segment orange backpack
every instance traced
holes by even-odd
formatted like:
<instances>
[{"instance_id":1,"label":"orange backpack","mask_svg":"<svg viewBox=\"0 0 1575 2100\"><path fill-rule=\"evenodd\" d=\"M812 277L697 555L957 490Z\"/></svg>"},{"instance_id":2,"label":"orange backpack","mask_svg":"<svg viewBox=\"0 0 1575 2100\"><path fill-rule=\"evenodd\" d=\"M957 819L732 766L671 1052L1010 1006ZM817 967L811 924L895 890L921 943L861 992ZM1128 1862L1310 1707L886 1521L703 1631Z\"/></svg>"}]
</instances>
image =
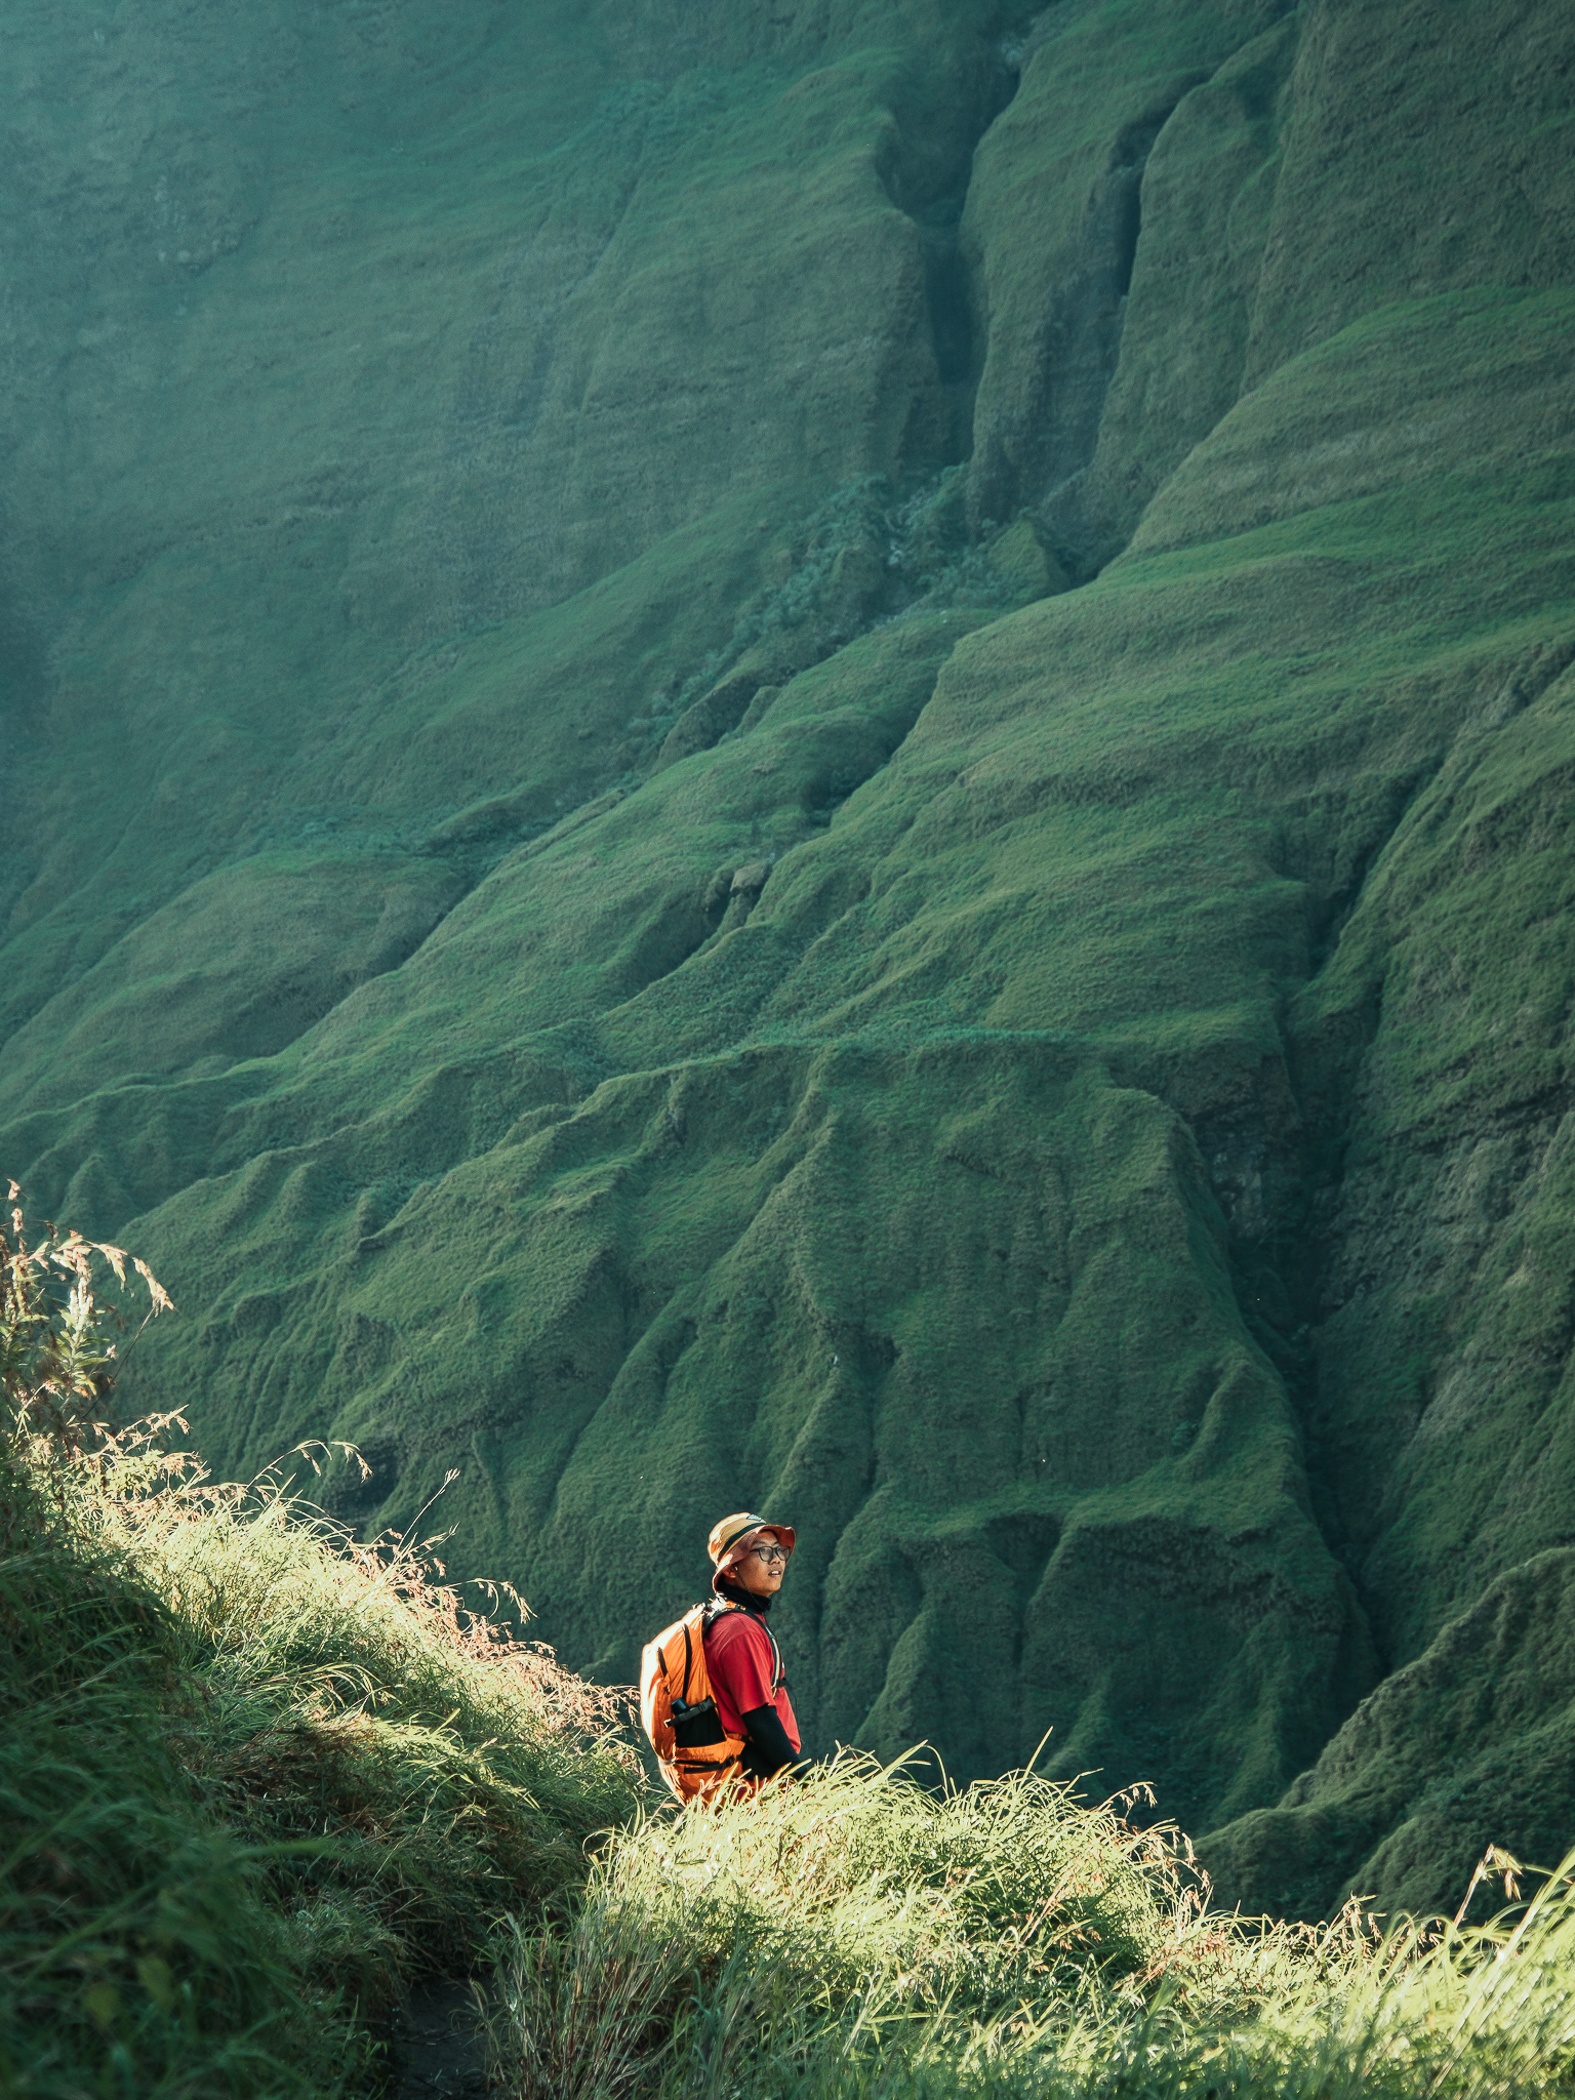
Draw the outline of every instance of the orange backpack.
<instances>
[{"instance_id":1,"label":"orange backpack","mask_svg":"<svg viewBox=\"0 0 1575 2100\"><path fill-rule=\"evenodd\" d=\"M639 1695L642 1723L660 1762L664 1778L681 1801L710 1797L732 1784L742 1791L754 1791L757 1783L738 1770L747 1739L725 1734L711 1690L704 1645L705 1630L722 1614L743 1608L720 1597L693 1607L643 1648Z\"/></svg>"}]
</instances>

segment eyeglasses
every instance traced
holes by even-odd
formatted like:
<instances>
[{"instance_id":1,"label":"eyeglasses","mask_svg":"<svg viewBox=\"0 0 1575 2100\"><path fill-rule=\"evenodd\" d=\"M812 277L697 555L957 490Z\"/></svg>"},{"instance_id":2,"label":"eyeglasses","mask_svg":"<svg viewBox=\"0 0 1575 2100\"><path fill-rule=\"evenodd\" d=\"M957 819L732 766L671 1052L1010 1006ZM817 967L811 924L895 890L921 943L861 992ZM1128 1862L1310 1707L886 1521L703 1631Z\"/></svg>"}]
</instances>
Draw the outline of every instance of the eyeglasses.
<instances>
[{"instance_id":1,"label":"eyeglasses","mask_svg":"<svg viewBox=\"0 0 1575 2100\"><path fill-rule=\"evenodd\" d=\"M748 1550L768 1566L778 1563L786 1563L788 1556L787 1550L778 1544L765 1545L757 1544Z\"/></svg>"}]
</instances>

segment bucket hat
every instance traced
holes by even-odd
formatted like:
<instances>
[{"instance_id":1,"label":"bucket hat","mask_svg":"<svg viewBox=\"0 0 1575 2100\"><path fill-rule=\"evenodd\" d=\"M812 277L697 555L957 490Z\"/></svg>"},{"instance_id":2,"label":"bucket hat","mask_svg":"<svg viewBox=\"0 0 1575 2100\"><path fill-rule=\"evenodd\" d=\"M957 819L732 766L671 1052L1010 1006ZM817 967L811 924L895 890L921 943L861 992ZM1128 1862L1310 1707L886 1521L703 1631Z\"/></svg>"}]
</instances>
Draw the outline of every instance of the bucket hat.
<instances>
[{"instance_id":1,"label":"bucket hat","mask_svg":"<svg viewBox=\"0 0 1575 2100\"><path fill-rule=\"evenodd\" d=\"M770 1531L790 1554L794 1551L796 1535L793 1528L752 1513L738 1512L720 1519L712 1528L707 1541L707 1552L717 1571L737 1557L734 1550L757 1531Z\"/></svg>"}]
</instances>

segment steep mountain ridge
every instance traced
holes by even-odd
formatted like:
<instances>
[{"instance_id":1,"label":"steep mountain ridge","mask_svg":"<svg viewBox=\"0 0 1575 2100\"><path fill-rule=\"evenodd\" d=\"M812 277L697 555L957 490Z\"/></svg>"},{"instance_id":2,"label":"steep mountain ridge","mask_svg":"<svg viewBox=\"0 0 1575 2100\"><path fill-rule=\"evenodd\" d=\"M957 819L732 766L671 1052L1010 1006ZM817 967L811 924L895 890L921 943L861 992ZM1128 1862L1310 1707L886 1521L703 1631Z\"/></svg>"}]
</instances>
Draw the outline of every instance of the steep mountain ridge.
<instances>
[{"instance_id":1,"label":"steep mountain ridge","mask_svg":"<svg viewBox=\"0 0 1575 2100\"><path fill-rule=\"evenodd\" d=\"M888 1748L928 1735L964 1773L1024 1757L1050 1725L1055 1767L1157 1778L1167 1810L1225 1830L1210 1852L1246 1899L1319 1906L1363 1873L1431 1901L1486 1839L1532 1843L1575 1814L1502 1778L1559 1707L1506 1698L1482 1755L1502 1777L1397 1852L1404 1788L1382 1772L1343 1823L1318 1805L1373 1750L1352 1710L1401 1713L1418 1656L1479 1654L1449 1623L1569 1536L1566 795L1575 632L1569 24L1556 6L1360 9L1343 0L1066 0L1051 9L901 5L563 10L525 47L506 9L473 33L408 0L346 15L368 42L321 55L322 129L233 252L168 285L164 326L200 385L113 409L129 433L181 439L136 497L151 538L115 577L84 554L130 514L99 462L13 477L60 524L14 535L7 571L37 639L13 659L33 728L7 833L5 1156L39 1201L145 1244L195 1312L137 1366L143 1386L191 1406L208 1449L244 1466L308 1431L356 1437L377 1469L357 1513L403 1521L444 1477L473 1563L518 1576L570 1661L627 1675L639 1637L698 1577L681 1545L713 1503L791 1503L804 1543L786 1613L811 1726ZM207 511L168 492L189 459L251 420L273 514L246 522L235 452L216 449ZM235 362L267 316L286 352L277 400ZM1496 1651L1494 1670L1537 1672L1558 1631ZM62 384L24 345L19 404ZM619 1557L652 1573L638 1606L606 1574ZM91 397L74 376L51 412L73 430Z\"/></svg>"}]
</instances>

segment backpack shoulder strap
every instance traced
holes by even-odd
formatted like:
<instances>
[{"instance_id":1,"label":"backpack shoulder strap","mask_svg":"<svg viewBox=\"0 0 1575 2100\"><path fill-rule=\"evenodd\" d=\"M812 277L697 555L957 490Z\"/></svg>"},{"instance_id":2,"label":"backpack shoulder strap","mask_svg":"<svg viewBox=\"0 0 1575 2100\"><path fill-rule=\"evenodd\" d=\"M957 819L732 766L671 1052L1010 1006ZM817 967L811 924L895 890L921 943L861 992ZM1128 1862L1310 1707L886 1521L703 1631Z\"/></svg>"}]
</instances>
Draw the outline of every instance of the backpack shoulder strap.
<instances>
[{"instance_id":1,"label":"backpack shoulder strap","mask_svg":"<svg viewBox=\"0 0 1575 2100\"><path fill-rule=\"evenodd\" d=\"M684 1658L682 1698L687 1702L689 1697L694 1659L694 1637L691 1629L692 1613L685 1615L681 1623L684 1637Z\"/></svg>"},{"instance_id":2,"label":"backpack shoulder strap","mask_svg":"<svg viewBox=\"0 0 1575 2100\"><path fill-rule=\"evenodd\" d=\"M786 1682L781 1653L772 1630L762 1614L745 1613L765 1633L772 1658L772 1690L774 1695ZM701 1608L703 1629L707 1632L723 1615L746 1611L745 1607L723 1597L714 1597Z\"/></svg>"}]
</instances>

